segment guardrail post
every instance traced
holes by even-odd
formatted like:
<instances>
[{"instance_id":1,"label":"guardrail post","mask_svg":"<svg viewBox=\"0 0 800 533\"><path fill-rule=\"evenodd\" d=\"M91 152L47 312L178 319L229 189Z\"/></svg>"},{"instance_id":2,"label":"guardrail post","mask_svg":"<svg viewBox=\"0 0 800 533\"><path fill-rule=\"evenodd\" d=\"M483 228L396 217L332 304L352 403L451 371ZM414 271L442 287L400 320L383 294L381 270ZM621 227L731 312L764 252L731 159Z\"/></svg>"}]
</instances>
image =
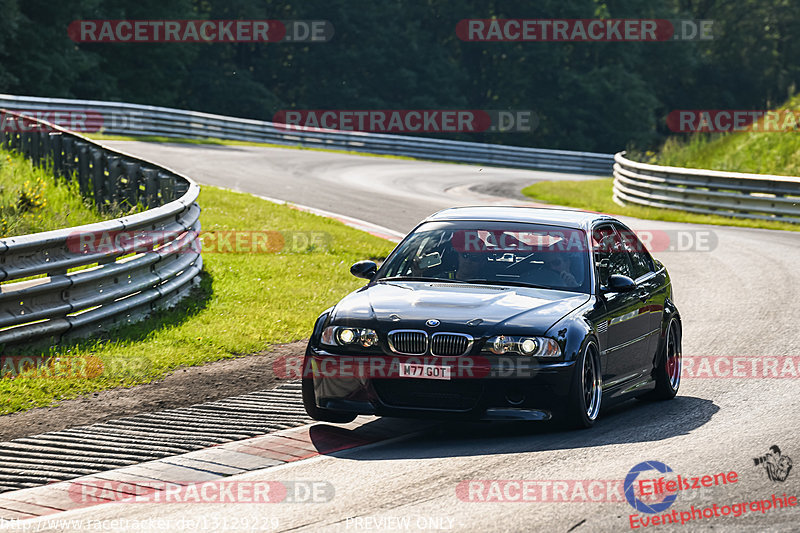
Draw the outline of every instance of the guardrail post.
<instances>
[{"instance_id":1,"label":"guardrail post","mask_svg":"<svg viewBox=\"0 0 800 533\"><path fill-rule=\"evenodd\" d=\"M62 177L68 180L72 179L75 166L73 144L75 140L68 136L63 136L62 143L62 162L61 166L62 170Z\"/></svg>"},{"instance_id":2,"label":"guardrail post","mask_svg":"<svg viewBox=\"0 0 800 533\"><path fill-rule=\"evenodd\" d=\"M0 109L0 149L6 149L6 132L9 128L8 123L9 118L4 111L5 110Z\"/></svg>"},{"instance_id":3,"label":"guardrail post","mask_svg":"<svg viewBox=\"0 0 800 533\"><path fill-rule=\"evenodd\" d=\"M53 164L53 169L54 177L58 177L63 175L62 162L63 162L62 153L62 135L58 132L49 133L50 141L50 151Z\"/></svg>"},{"instance_id":4,"label":"guardrail post","mask_svg":"<svg viewBox=\"0 0 800 533\"><path fill-rule=\"evenodd\" d=\"M76 151L78 158L78 173L77 171L79 188L80 192L83 197L87 196L89 188L90 173L89 162L89 149L87 143L75 140Z\"/></svg>"},{"instance_id":5,"label":"guardrail post","mask_svg":"<svg viewBox=\"0 0 800 533\"><path fill-rule=\"evenodd\" d=\"M20 152L21 141L21 137L19 131L12 131L10 137L10 148L18 153Z\"/></svg>"},{"instance_id":6,"label":"guardrail post","mask_svg":"<svg viewBox=\"0 0 800 533\"><path fill-rule=\"evenodd\" d=\"M187 192L189 188L189 184L185 182L177 180L176 179L175 186L175 194L176 198L181 196Z\"/></svg>"},{"instance_id":7,"label":"guardrail post","mask_svg":"<svg viewBox=\"0 0 800 533\"><path fill-rule=\"evenodd\" d=\"M49 132L50 131L42 130L40 137L41 155L41 165L46 167L50 166L51 162L51 138Z\"/></svg>"},{"instance_id":8,"label":"guardrail post","mask_svg":"<svg viewBox=\"0 0 800 533\"><path fill-rule=\"evenodd\" d=\"M90 154L92 171L91 172L91 189L95 204L99 208L105 201L103 186L105 179L104 156L103 151L92 146L89 150Z\"/></svg>"},{"instance_id":9,"label":"guardrail post","mask_svg":"<svg viewBox=\"0 0 800 533\"><path fill-rule=\"evenodd\" d=\"M159 174L159 188L162 204L167 203L175 199L175 176L161 172Z\"/></svg>"},{"instance_id":10,"label":"guardrail post","mask_svg":"<svg viewBox=\"0 0 800 533\"><path fill-rule=\"evenodd\" d=\"M36 145L38 165L47 168L47 161L49 154L49 133L44 129L40 129L37 133Z\"/></svg>"},{"instance_id":11,"label":"guardrail post","mask_svg":"<svg viewBox=\"0 0 800 533\"><path fill-rule=\"evenodd\" d=\"M41 131L37 125L30 133L30 158L32 162L35 166L40 166L41 144Z\"/></svg>"},{"instance_id":12,"label":"guardrail post","mask_svg":"<svg viewBox=\"0 0 800 533\"><path fill-rule=\"evenodd\" d=\"M106 155L106 161L108 172L104 185L104 198L107 202L119 204L121 199L122 177L122 162L120 157Z\"/></svg>"},{"instance_id":13,"label":"guardrail post","mask_svg":"<svg viewBox=\"0 0 800 533\"><path fill-rule=\"evenodd\" d=\"M21 152L26 158L30 158L31 154L31 133L27 131L21 133Z\"/></svg>"},{"instance_id":14,"label":"guardrail post","mask_svg":"<svg viewBox=\"0 0 800 533\"><path fill-rule=\"evenodd\" d=\"M126 161L123 162L124 170L124 174L126 181L124 189L121 191L121 203L124 202L128 204L127 207L132 207L137 205L139 194L139 174L140 164L136 162L130 162Z\"/></svg>"},{"instance_id":15,"label":"guardrail post","mask_svg":"<svg viewBox=\"0 0 800 533\"><path fill-rule=\"evenodd\" d=\"M142 168L141 170L144 187L144 201L148 209L159 205L158 188L158 170L146 168Z\"/></svg>"}]
</instances>

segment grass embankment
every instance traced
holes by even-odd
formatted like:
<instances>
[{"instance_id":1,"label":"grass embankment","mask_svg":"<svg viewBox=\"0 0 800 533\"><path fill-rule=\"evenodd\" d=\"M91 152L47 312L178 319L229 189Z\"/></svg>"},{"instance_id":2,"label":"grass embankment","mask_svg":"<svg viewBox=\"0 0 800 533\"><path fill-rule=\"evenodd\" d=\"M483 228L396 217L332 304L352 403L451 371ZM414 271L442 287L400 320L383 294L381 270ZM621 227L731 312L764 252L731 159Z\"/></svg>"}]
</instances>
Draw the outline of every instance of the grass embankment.
<instances>
[{"instance_id":1,"label":"grass embankment","mask_svg":"<svg viewBox=\"0 0 800 533\"><path fill-rule=\"evenodd\" d=\"M144 322L122 328L102 338L63 344L45 354L56 357L94 357L102 361L102 374L88 379L42 377L33 372L10 379L0 379L0 415L51 403L55 400L71 398L89 392L150 382L177 368L263 351L273 344L294 341L308 337L317 314L363 283L349 274L349 265L360 259L386 257L393 244L335 221L268 202L250 195L204 186L198 201L203 208L201 219L204 231L262 231L325 232L327 246L305 246L302 238L296 240L300 247L271 253L222 253L204 252L204 271L200 286L193 295L171 311L159 312ZM44 354L27 351L31 355Z\"/></svg>"},{"instance_id":2,"label":"grass embankment","mask_svg":"<svg viewBox=\"0 0 800 533\"><path fill-rule=\"evenodd\" d=\"M769 132L749 130L715 135L701 134L693 135L687 139L676 136L669 139L664 145L658 154L654 154L646 161L661 165L766 174L800 176L800 124L792 128L793 118L800 118L800 94L776 110L787 112L780 115L779 125L786 126L786 131ZM763 130L763 119L756 125L758 129Z\"/></svg>"},{"instance_id":3,"label":"grass embankment","mask_svg":"<svg viewBox=\"0 0 800 533\"><path fill-rule=\"evenodd\" d=\"M29 160L16 153L0 150L0 238L28 234L81 225L124 216L127 212L116 209L101 213L96 209L91 201L83 199L80 195L77 181L54 180L49 170L33 166Z\"/></svg>"},{"instance_id":4,"label":"grass embankment","mask_svg":"<svg viewBox=\"0 0 800 533\"><path fill-rule=\"evenodd\" d=\"M658 154L650 152L642 155L630 155L635 160L660 165L767 174L800 176L800 131L771 132L757 131L741 131L722 135L697 134L685 139L677 136L669 139ZM740 219L722 216L695 214L674 210L632 206L621 207L612 200L612 178L595 180L540 182L525 188L522 192L530 197L543 202L618 215L654 220L800 231L800 226L784 222ZM800 96L793 98L779 110L793 110L796 116L800 116Z\"/></svg>"}]
</instances>

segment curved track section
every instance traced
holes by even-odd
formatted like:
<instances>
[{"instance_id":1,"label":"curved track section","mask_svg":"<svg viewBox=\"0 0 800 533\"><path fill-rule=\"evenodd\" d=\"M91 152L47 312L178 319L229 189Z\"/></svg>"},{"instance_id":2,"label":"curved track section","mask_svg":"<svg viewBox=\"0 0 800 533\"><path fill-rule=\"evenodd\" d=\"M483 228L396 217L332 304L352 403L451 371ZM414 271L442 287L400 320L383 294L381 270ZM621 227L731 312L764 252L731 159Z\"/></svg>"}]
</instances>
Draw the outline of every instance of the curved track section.
<instances>
[{"instance_id":1,"label":"curved track section","mask_svg":"<svg viewBox=\"0 0 800 533\"><path fill-rule=\"evenodd\" d=\"M443 424L426 433L232 477L237 480L322 480L335 486L335 498L322 503L222 506L215 504L111 504L63 513L58 518L76 520L67 528L40 518L29 522L44 531L91 529L87 520L127 520L118 531L133 531L145 519L160 519L174 526L190 518L196 531L244 530L243 515L253 524L266 519L277 530L339 531L443 529L453 531L617 531L630 529L631 508L620 486L631 468L643 461L661 461L685 477L736 471L739 479L730 485L682 491L667 513L787 495L800 493L800 473L793 470L784 482L772 481L754 461L776 444L788 457L800 458L800 404L797 374L779 367L781 377L685 377L678 397L674 401L650 404L629 402L604 413L591 431L560 432L545 425L493 424ZM570 175L360 157L331 153L246 147L218 147L121 143L125 150L171 166L204 184L225 186L360 218L403 233L435 210L456 205L482 203L525 203L525 199L494 197L487 193L508 191L540 179L577 179ZM800 346L797 325L800 321L800 234L794 233L629 220L634 230L660 232L654 254L669 267L684 322L684 358L743 357L750 361L796 361ZM689 530L794 531L800 517L800 506L781 509L699 519L683 526ZM534 499L489 503L458 488L471 481L486 483L507 480L534 482ZM604 490L580 494L557 483L600 482ZM673 524L657 530L674 530L682 526Z\"/></svg>"},{"instance_id":2,"label":"curved track section","mask_svg":"<svg viewBox=\"0 0 800 533\"><path fill-rule=\"evenodd\" d=\"M508 204L505 196L513 194L515 203L530 203L518 191L534 181L562 179L592 179L584 174L560 173L363 156L321 151L240 146L222 146L144 143L125 141L105 141L108 145L150 157L187 173L203 184L225 187L309 206L369 221L397 231L408 232L422 218L438 210L455 205L482 203ZM482 192L469 190L475 184Z\"/></svg>"}]
</instances>

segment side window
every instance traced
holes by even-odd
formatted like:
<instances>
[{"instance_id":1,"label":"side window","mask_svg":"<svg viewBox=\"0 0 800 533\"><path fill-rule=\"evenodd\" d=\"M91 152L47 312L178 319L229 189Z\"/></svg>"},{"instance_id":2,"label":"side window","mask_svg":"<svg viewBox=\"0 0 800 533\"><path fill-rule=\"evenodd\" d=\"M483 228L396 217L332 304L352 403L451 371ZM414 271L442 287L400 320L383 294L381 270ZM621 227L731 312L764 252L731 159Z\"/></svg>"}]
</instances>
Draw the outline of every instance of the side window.
<instances>
[{"instance_id":1,"label":"side window","mask_svg":"<svg viewBox=\"0 0 800 533\"><path fill-rule=\"evenodd\" d=\"M594 229L592 235L592 241L593 251L598 278L601 285L607 285L609 277L613 274L619 274L632 277L632 270L629 256L618 233L609 225L605 225Z\"/></svg>"},{"instance_id":2,"label":"side window","mask_svg":"<svg viewBox=\"0 0 800 533\"><path fill-rule=\"evenodd\" d=\"M650 256L644 245L633 232L623 227L615 226L620 234L626 250L630 255L632 265L633 279L636 279L654 270L654 265Z\"/></svg>"}]
</instances>

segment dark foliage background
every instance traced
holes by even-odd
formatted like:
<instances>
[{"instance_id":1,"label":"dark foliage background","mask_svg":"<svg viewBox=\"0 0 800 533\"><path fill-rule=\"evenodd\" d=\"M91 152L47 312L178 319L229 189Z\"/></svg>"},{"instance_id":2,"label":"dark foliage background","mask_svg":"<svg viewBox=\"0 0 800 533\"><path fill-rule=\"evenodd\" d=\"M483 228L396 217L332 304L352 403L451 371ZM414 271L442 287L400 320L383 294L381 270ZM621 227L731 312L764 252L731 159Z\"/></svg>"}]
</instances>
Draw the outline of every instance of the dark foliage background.
<instances>
[{"instance_id":1,"label":"dark foliage background","mask_svg":"<svg viewBox=\"0 0 800 533\"><path fill-rule=\"evenodd\" d=\"M523 0L494 1L460 0L305 0L301 1L189 0L74 0L56 3L49 0L0 0L0 93L111 100L184 108L249 118L270 119L279 109L532 109L539 115L540 124L532 133L460 135L462 139L542 147L608 152L627 147L647 148L659 144L668 133L664 119L671 109L758 109L781 103L794 92L800 73L800 21L800 4L795 0ZM324 44L76 44L66 36L70 21L82 19L184 19L325 19L332 22L336 32L332 41ZM682 18L713 19L715 40L698 42L630 43L471 43L458 40L454 26L462 18L492 18Z\"/></svg>"}]
</instances>

